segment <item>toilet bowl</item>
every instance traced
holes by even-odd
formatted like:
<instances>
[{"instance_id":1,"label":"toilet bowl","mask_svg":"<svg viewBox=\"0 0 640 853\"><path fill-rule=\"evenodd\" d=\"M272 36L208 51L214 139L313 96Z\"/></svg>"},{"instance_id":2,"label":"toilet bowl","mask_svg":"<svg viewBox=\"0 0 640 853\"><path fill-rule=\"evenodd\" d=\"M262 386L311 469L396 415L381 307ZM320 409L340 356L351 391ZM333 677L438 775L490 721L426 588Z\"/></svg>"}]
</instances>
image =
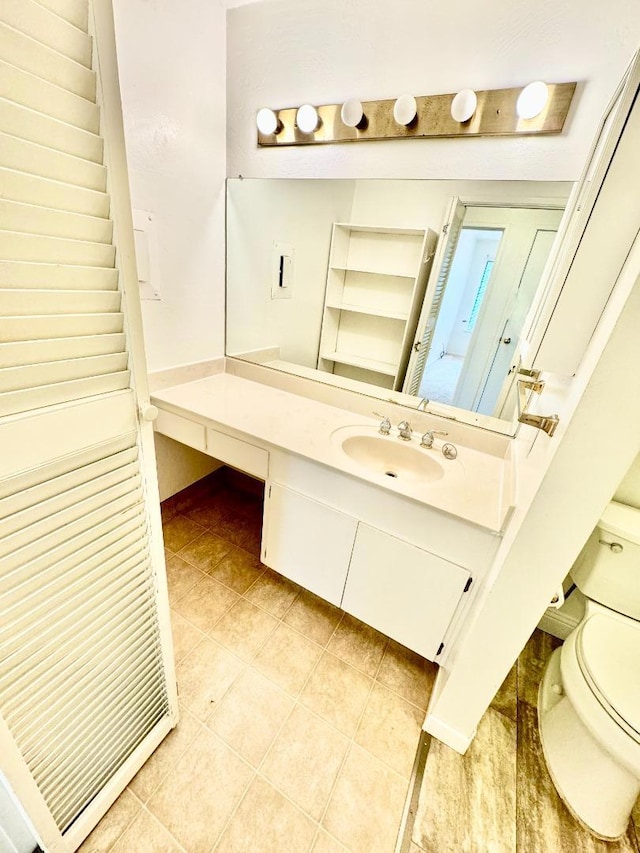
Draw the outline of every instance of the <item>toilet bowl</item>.
<instances>
[{"instance_id":1,"label":"toilet bowl","mask_svg":"<svg viewBox=\"0 0 640 853\"><path fill-rule=\"evenodd\" d=\"M587 599L584 618L549 660L540 686L538 702L539 727L544 756L552 779L561 797L577 819L598 837L608 840L616 839L626 832L631 812L640 790L640 511L611 502L572 571L573 578Z\"/></svg>"}]
</instances>

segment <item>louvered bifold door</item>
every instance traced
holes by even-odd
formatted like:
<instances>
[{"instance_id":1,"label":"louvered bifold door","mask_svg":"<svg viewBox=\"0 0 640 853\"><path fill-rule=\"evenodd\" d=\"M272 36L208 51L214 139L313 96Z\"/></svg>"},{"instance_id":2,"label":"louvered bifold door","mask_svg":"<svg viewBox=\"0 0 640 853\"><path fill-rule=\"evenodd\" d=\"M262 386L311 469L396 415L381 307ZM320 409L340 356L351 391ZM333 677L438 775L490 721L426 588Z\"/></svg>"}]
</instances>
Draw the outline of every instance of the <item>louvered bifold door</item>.
<instances>
[{"instance_id":1,"label":"louvered bifold door","mask_svg":"<svg viewBox=\"0 0 640 853\"><path fill-rule=\"evenodd\" d=\"M116 66L110 5L100 0L93 7L83 0L0 0L0 769L5 772L47 849L73 851L175 720L175 689L167 637L166 590L150 424L142 423L137 412L146 393L135 267L131 276L132 236L119 108L113 97L115 74L106 82L96 76L94 37L101 71ZM94 15L107 23L105 36L94 29Z\"/></svg>"},{"instance_id":2,"label":"louvered bifold door","mask_svg":"<svg viewBox=\"0 0 640 853\"><path fill-rule=\"evenodd\" d=\"M91 68L92 42L87 30L87 4L79 1L38 3L33 0L2 0L0 11L0 416L130 387L129 376L111 221L96 93L96 75ZM66 11L65 18L51 9Z\"/></svg>"},{"instance_id":3,"label":"louvered bifold door","mask_svg":"<svg viewBox=\"0 0 640 853\"><path fill-rule=\"evenodd\" d=\"M427 286L422 310L418 323L416 338L407 373L407 379L403 392L413 395L418 395L435 328L445 292L466 209L457 197L454 197L449 206Z\"/></svg>"}]
</instances>

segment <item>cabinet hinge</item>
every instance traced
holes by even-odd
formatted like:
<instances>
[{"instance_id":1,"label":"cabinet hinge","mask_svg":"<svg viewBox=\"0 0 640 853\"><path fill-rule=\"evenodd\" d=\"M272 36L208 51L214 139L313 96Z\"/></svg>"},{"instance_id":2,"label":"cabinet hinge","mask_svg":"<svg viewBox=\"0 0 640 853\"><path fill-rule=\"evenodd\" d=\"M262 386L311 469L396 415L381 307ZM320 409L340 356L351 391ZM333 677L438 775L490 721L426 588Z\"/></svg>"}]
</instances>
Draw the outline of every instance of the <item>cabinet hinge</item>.
<instances>
[{"instance_id":1,"label":"cabinet hinge","mask_svg":"<svg viewBox=\"0 0 640 853\"><path fill-rule=\"evenodd\" d=\"M473 578L470 576L467 581L465 586L463 590L463 594L469 591L471 587L473 582Z\"/></svg>"},{"instance_id":2,"label":"cabinet hinge","mask_svg":"<svg viewBox=\"0 0 640 853\"><path fill-rule=\"evenodd\" d=\"M439 656L443 650L444 648L444 643L441 643L438 648L437 653L436 651L436 656Z\"/></svg>"},{"instance_id":3,"label":"cabinet hinge","mask_svg":"<svg viewBox=\"0 0 640 853\"><path fill-rule=\"evenodd\" d=\"M269 499L271 496L271 490L272 488L270 484L269 486L268 495Z\"/></svg>"},{"instance_id":4,"label":"cabinet hinge","mask_svg":"<svg viewBox=\"0 0 640 853\"><path fill-rule=\"evenodd\" d=\"M449 227L449 223L447 223L443 226L442 231L443 235L445 235L448 233Z\"/></svg>"}]
</instances>

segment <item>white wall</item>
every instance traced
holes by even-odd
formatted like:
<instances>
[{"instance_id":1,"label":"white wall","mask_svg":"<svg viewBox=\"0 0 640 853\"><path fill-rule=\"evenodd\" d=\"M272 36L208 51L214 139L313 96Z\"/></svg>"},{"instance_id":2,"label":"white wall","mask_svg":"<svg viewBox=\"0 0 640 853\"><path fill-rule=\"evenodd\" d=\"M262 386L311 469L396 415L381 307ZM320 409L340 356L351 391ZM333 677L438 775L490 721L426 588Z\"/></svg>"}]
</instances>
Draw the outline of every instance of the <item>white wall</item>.
<instances>
[{"instance_id":1,"label":"white wall","mask_svg":"<svg viewBox=\"0 0 640 853\"><path fill-rule=\"evenodd\" d=\"M234 180L228 184L228 294L227 311L229 327L227 345L228 353L239 353L266 347L280 346L282 359L312 368L316 367L323 311L332 226L335 221L350 221L355 181L272 181ZM271 288L273 269L274 242L289 244L294 249L292 297L285 299L271 299Z\"/></svg>"},{"instance_id":2,"label":"white wall","mask_svg":"<svg viewBox=\"0 0 640 853\"><path fill-rule=\"evenodd\" d=\"M640 454L636 458L617 489L614 495L614 499L620 502L640 509Z\"/></svg>"},{"instance_id":3,"label":"white wall","mask_svg":"<svg viewBox=\"0 0 640 853\"><path fill-rule=\"evenodd\" d=\"M494 0L490 4L459 0L439 4L415 0L398 0L394 3L373 3L369 0L272 0L231 10L228 14L228 175L252 176L435 177L575 180L580 174L595 128L640 39L640 4L635 0L532 0ZM260 107L290 107L306 103L339 103L349 97L368 99L393 98L406 91L419 95L454 92L466 86L478 89L518 86L541 77L550 81L578 80L580 85L563 135L531 138L393 141L259 150L256 145L255 114Z\"/></svg>"},{"instance_id":4,"label":"white wall","mask_svg":"<svg viewBox=\"0 0 640 853\"><path fill-rule=\"evenodd\" d=\"M133 209L149 210L155 214L158 235L161 302L142 302L147 361L150 370L217 357L224 353L224 188L226 153L225 126L225 12L218 0L191 0L186 4L169 0L114 0L117 49Z\"/></svg>"}]
</instances>

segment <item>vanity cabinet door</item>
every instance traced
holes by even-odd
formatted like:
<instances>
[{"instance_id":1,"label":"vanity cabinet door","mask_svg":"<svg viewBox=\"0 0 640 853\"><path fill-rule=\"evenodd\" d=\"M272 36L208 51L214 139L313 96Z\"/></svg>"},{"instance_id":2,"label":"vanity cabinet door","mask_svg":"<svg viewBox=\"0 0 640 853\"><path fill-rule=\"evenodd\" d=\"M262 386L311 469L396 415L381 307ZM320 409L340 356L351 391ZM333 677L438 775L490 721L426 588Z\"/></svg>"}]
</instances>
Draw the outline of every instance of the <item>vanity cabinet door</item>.
<instances>
[{"instance_id":1,"label":"vanity cabinet door","mask_svg":"<svg viewBox=\"0 0 640 853\"><path fill-rule=\"evenodd\" d=\"M343 609L430 660L434 660L457 605L466 587L471 573L457 565L361 523L358 529L342 604Z\"/></svg>"},{"instance_id":2,"label":"vanity cabinet door","mask_svg":"<svg viewBox=\"0 0 640 853\"><path fill-rule=\"evenodd\" d=\"M326 600L339 606L341 601L357 528L357 520L327 506L281 486L271 484L266 493L262 561L268 566Z\"/></svg>"}]
</instances>

